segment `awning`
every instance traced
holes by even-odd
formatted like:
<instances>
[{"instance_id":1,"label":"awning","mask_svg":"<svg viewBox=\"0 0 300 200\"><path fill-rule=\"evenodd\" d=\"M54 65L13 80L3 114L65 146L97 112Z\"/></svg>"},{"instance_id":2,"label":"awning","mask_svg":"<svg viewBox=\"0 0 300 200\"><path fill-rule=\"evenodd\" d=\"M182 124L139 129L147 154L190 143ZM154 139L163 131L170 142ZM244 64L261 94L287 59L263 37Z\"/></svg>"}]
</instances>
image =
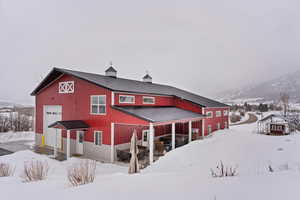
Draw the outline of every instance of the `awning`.
<instances>
[{"instance_id":1,"label":"awning","mask_svg":"<svg viewBox=\"0 0 300 200\"><path fill-rule=\"evenodd\" d=\"M70 120L68 121L57 121L54 123L48 126L50 128L59 128L61 127L67 130L85 129L90 128L90 126L83 121L81 120Z\"/></svg>"},{"instance_id":2,"label":"awning","mask_svg":"<svg viewBox=\"0 0 300 200\"><path fill-rule=\"evenodd\" d=\"M113 106L113 108L114 108L125 113L132 115L141 119L155 123L172 122L183 121L181 122L190 121L200 120L206 117L204 116L206 115L201 115L201 114L185 110L175 107L127 107Z\"/></svg>"}]
</instances>

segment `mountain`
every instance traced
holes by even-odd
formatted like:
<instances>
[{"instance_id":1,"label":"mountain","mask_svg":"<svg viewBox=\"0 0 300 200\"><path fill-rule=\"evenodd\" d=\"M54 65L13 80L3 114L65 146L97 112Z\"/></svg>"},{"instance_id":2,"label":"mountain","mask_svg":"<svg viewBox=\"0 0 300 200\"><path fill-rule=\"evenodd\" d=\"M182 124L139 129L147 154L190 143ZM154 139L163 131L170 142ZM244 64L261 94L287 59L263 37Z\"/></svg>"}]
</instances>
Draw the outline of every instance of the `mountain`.
<instances>
[{"instance_id":1,"label":"mountain","mask_svg":"<svg viewBox=\"0 0 300 200\"><path fill-rule=\"evenodd\" d=\"M3 101L0 100L0 108L5 108L20 107L27 107L24 105L11 102Z\"/></svg>"},{"instance_id":2,"label":"mountain","mask_svg":"<svg viewBox=\"0 0 300 200\"><path fill-rule=\"evenodd\" d=\"M263 82L255 85L242 88L234 90L230 90L225 92L223 92L217 95L217 98L224 102L233 102L239 99L239 100L243 99L246 100L259 102L272 101L278 101L280 96L280 92L287 92L290 97L290 101L295 102L300 102L300 71L296 71L296 72L288 74L282 76L269 81Z\"/></svg>"}]
</instances>

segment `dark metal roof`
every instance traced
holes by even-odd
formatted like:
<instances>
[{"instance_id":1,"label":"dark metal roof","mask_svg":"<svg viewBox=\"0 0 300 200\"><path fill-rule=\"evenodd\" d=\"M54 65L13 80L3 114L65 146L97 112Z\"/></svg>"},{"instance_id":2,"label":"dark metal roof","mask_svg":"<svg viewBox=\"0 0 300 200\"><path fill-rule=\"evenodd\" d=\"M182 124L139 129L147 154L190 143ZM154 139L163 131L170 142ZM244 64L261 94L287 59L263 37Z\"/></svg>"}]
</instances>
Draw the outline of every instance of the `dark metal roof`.
<instances>
[{"instance_id":1,"label":"dark metal roof","mask_svg":"<svg viewBox=\"0 0 300 200\"><path fill-rule=\"evenodd\" d=\"M271 114L259 120L261 122L262 122L274 117L280 118L284 120L285 120L285 117L281 116L282 115Z\"/></svg>"},{"instance_id":2,"label":"dark metal roof","mask_svg":"<svg viewBox=\"0 0 300 200\"><path fill-rule=\"evenodd\" d=\"M175 107L143 107L129 106L127 107L113 106L113 108L134 116L147 121L154 122L164 122L180 120L189 119L201 118L205 118L205 116L197 113L185 110Z\"/></svg>"},{"instance_id":3,"label":"dark metal roof","mask_svg":"<svg viewBox=\"0 0 300 200\"><path fill-rule=\"evenodd\" d=\"M30 95L35 95L50 83L55 80L56 80L59 75L66 74L85 80L89 82L108 89L115 91L123 92L142 93L162 95L175 96L205 107L228 107L228 105L209 99L187 91L171 86L153 83L150 84L145 82L121 78L114 78L107 76L102 75L71 70L58 68L54 68L48 75L40 84Z\"/></svg>"},{"instance_id":4,"label":"dark metal roof","mask_svg":"<svg viewBox=\"0 0 300 200\"><path fill-rule=\"evenodd\" d=\"M90 128L90 126L83 121L81 120L71 120L67 121L57 121L54 123L48 126L50 128L58 127L62 126L64 129L68 130L83 129Z\"/></svg>"},{"instance_id":5,"label":"dark metal roof","mask_svg":"<svg viewBox=\"0 0 300 200\"><path fill-rule=\"evenodd\" d=\"M105 72L117 72L111 65Z\"/></svg>"}]
</instances>

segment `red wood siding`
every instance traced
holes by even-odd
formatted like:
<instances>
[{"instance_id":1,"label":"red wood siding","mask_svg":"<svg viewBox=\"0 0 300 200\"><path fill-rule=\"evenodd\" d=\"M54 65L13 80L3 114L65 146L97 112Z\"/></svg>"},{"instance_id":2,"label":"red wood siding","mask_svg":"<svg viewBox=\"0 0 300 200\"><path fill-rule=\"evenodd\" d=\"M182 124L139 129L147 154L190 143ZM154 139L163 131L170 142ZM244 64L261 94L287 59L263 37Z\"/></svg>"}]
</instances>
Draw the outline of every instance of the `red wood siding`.
<instances>
[{"instance_id":1,"label":"red wood siding","mask_svg":"<svg viewBox=\"0 0 300 200\"><path fill-rule=\"evenodd\" d=\"M175 106L182 109L187 110L198 113L202 113L202 107L198 105L193 103L186 100L175 97L174 98L174 106Z\"/></svg>"},{"instance_id":2,"label":"red wood siding","mask_svg":"<svg viewBox=\"0 0 300 200\"><path fill-rule=\"evenodd\" d=\"M157 96L144 94L144 95L137 94L119 93L115 93L115 105L122 106L173 106L174 104L174 98L169 96ZM135 98L135 103L133 104L129 103L120 103L119 100L119 96L121 95L125 95L134 96ZM143 96L148 97L154 97L155 99L155 104L143 104Z\"/></svg>"},{"instance_id":3,"label":"red wood siding","mask_svg":"<svg viewBox=\"0 0 300 200\"><path fill-rule=\"evenodd\" d=\"M36 133L41 134L43 133L43 105L62 105L62 120L83 120L92 127L86 132L84 141L94 142L94 131L98 130L103 132L103 144L111 145L111 122L118 124L127 124L135 126L119 127L115 128L115 144L119 144L126 143L131 136L134 127L137 129L139 138L141 137L141 131L149 127L149 122L143 120L114 109L111 106L111 96L112 92L109 90L95 85L88 82L69 75L64 75L54 82L49 86L36 95ZM155 102L154 106L175 106L182 109L188 110L193 112L202 113L202 107L193 103L176 97L164 96L157 96L142 94L134 94L135 98L135 104L119 104L119 94L126 94L124 93L115 93L115 105L153 106L153 104L143 104L143 96L155 97ZM106 95L106 115L90 115L90 95ZM223 111L229 108L206 108L205 110L214 112L214 118L205 120L205 133L207 136L207 127L210 123L212 126L212 131L216 130L218 121L221 125L221 128L224 128L224 123L228 121L228 116L223 116ZM62 81L74 81L75 92L71 94L58 94L58 83ZM158 136L171 133L171 125L155 126L155 136ZM187 134L188 132L188 124L176 124L176 132ZM199 134L202 134L202 122L193 122L193 128L199 128L200 130ZM215 117L215 110L222 110L222 117ZM71 137L75 139L76 135L74 130L71 133ZM63 136L66 137L66 132L63 130Z\"/></svg>"},{"instance_id":4,"label":"red wood siding","mask_svg":"<svg viewBox=\"0 0 300 200\"><path fill-rule=\"evenodd\" d=\"M87 122L92 128L85 134L85 141L93 142L94 138L93 131L98 130L103 131L103 144L110 144L110 116L112 108L108 105L111 100L111 92L108 90L74 77L66 75L57 80L53 83L36 96L36 133L43 133L43 105L62 105L62 120L83 120ZM106 100L107 104L106 109L106 115L90 115L90 95L106 95ZM75 89L73 94L58 94L58 83L62 81L74 81L74 85ZM75 138L74 130L71 134L71 138ZM66 134L63 130L63 136L66 137Z\"/></svg>"},{"instance_id":5,"label":"red wood siding","mask_svg":"<svg viewBox=\"0 0 300 200\"><path fill-rule=\"evenodd\" d=\"M213 113L213 117L211 118L206 118L205 121L205 135L208 135L208 125L211 125L212 129L212 133L213 132L217 130L217 124L220 123L220 129L224 129L225 127L225 122L227 122L227 127L229 123L229 118L228 116L224 116L224 110L227 110L229 115L229 108L205 108L205 114L210 111ZM216 111L221 111L221 117L216 117Z\"/></svg>"}]
</instances>

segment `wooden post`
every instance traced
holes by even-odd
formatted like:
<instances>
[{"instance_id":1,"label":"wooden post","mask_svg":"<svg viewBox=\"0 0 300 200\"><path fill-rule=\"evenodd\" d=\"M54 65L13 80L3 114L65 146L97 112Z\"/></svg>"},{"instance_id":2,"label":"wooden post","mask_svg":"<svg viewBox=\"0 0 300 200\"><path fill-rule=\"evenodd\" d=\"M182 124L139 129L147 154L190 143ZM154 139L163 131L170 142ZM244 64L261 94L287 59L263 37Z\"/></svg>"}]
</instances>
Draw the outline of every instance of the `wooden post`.
<instances>
[{"instance_id":1,"label":"wooden post","mask_svg":"<svg viewBox=\"0 0 300 200\"><path fill-rule=\"evenodd\" d=\"M66 151L67 157L67 161L70 157L70 130L67 130L67 147Z\"/></svg>"},{"instance_id":2,"label":"wooden post","mask_svg":"<svg viewBox=\"0 0 300 200\"><path fill-rule=\"evenodd\" d=\"M202 139L204 139L205 133L205 120L203 117L202 122Z\"/></svg>"},{"instance_id":3,"label":"wooden post","mask_svg":"<svg viewBox=\"0 0 300 200\"><path fill-rule=\"evenodd\" d=\"M175 131L175 123L172 123L172 150L176 149L175 148L175 136L176 138Z\"/></svg>"},{"instance_id":4,"label":"wooden post","mask_svg":"<svg viewBox=\"0 0 300 200\"><path fill-rule=\"evenodd\" d=\"M154 128L153 123L150 123L149 126L149 163L150 165L153 164L154 146Z\"/></svg>"},{"instance_id":5,"label":"wooden post","mask_svg":"<svg viewBox=\"0 0 300 200\"><path fill-rule=\"evenodd\" d=\"M56 131L55 138L56 136L55 140L54 153L54 158L58 157L57 156L57 129L54 130Z\"/></svg>"},{"instance_id":6,"label":"wooden post","mask_svg":"<svg viewBox=\"0 0 300 200\"><path fill-rule=\"evenodd\" d=\"M188 138L189 144L192 140L192 121L190 121L188 122L189 126L189 133Z\"/></svg>"},{"instance_id":7,"label":"wooden post","mask_svg":"<svg viewBox=\"0 0 300 200\"><path fill-rule=\"evenodd\" d=\"M114 145L114 136L115 124L113 123L111 123L111 163L115 162L114 161L115 152Z\"/></svg>"}]
</instances>

